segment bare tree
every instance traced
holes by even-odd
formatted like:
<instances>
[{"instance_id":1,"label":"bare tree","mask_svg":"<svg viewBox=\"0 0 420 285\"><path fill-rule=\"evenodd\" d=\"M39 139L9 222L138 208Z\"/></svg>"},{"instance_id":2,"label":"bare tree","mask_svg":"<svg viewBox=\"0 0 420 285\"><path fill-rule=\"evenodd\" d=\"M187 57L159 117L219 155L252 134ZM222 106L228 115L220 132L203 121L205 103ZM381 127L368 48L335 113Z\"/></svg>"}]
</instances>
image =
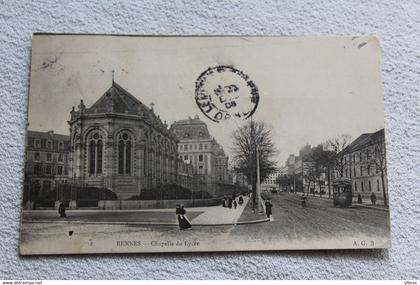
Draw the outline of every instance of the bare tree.
<instances>
[{"instance_id":1,"label":"bare tree","mask_svg":"<svg viewBox=\"0 0 420 285\"><path fill-rule=\"evenodd\" d=\"M314 160L314 165L317 169L317 170L320 174L325 173L327 178L328 184L328 194L330 199L331 197L331 186L330 188L331 180L331 169L333 168L335 159L335 155L334 151L325 150L323 145L317 145L319 146L313 148L310 154L310 157L313 162ZM320 196L322 196L321 189L321 180L319 176L318 182L320 189Z\"/></svg>"},{"instance_id":2,"label":"bare tree","mask_svg":"<svg viewBox=\"0 0 420 285\"><path fill-rule=\"evenodd\" d=\"M240 128L233 133L233 148L232 148L234 168L236 172L242 173L246 175L248 180L248 183L252 185L254 206L256 201L256 162L257 146L258 148L260 167L260 179L263 180L276 170L276 161L272 160L277 153L274 145L272 141L271 132L265 125L263 122L255 122L251 120L244 126Z\"/></svg>"},{"instance_id":3,"label":"bare tree","mask_svg":"<svg viewBox=\"0 0 420 285\"><path fill-rule=\"evenodd\" d=\"M386 150L384 132L379 132L375 134L374 133L373 142L375 149L374 158L376 169L376 171L380 174L381 178L383 195L384 202L384 206L387 207L388 205L388 199L385 185L386 181L387 170L386 159Z\"/></svg>"},{"instance_id":4,"label":"bare tree","mask_svg":"<svg viewBox=\"0 0 420 285\"><path fill-rule=\"evenodd\" d=\"M340 177L344 177L344 169L345 165L344 160L344 156L342 155L342 151L350 144L351 140L351 136L349 135L342 135L332 139L331 139L326 142L326 146L333 152L333 162L334 168L338 173Z\"/></svg>"}]
</instances>

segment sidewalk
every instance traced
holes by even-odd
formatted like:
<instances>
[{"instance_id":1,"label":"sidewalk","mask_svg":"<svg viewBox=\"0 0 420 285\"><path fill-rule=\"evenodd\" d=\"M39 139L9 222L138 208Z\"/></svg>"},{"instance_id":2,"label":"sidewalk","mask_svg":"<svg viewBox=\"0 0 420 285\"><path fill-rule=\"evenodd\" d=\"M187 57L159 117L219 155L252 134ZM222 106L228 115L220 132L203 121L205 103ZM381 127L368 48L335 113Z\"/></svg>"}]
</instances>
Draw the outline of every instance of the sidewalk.
<instances>
[{"instance_id":1,"label":"sidewalk","mask_svg":"<svg viewBox=\"0 0 420 285\"><path fill-rule=\"evenodd\" d=\"M356 208L358 207L362 208L366 208L383 211L387 211L390 209L381 204L380 205L381 201L383 204L383 201L382 200L376 201L380 204L373 205L370 203L363 202L363 204L358 204L357 201L357 197L353 197L352 203L352 207ZM332 201L333 199L326 196L321 197L318 195L308 194L308 198L311 199L311 198L315 198ZM291 194L295 194L296 196L300 196L303 194L300 192L296 192L298 193L289 193ZM329 194L324 194L327 195Z\"/></svg>"},{"instance_id":2,"label":"sidewalk","mask_svg":"<svg viewBox=\"0 0 420 285\"><path fill-rule=\"evenodd\" d=\"M56 210L24 210L22 221L28 223L43 223L78 224L109 224L132 225L157 225L170 226L179 225L175 213L175 209L156 209L122 210L90 210L66 210L67 218L59 218ZM193 226L216 226L231 225L263 222L267 220L259 217L246 215L250 218L246 220L240 219L249 201L249 197L244 197L244 201L243 205L236 208L225 208L220 205L207 207L186 208L188 218Z\"/></svg>"}]
</instances>

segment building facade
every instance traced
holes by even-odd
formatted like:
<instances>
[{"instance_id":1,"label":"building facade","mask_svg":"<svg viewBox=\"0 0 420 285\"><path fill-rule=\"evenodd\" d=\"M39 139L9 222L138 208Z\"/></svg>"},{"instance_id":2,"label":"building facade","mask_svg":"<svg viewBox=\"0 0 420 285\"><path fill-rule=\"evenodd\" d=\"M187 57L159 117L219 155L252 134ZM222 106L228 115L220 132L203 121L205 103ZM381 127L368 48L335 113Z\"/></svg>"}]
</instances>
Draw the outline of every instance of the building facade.
<instances>
[{"instance_id":1,"label":"building facade","mask_svg":"<svg viewBox=\"0 0 420 285\"><path fill-rule=\"evenodd\" d=\"M277 179L279 175L278 171L273 173L269 174L267 178L261 183L261 190L264 191L277 191L279 190L279 186L277 182Z\"/></svg>"},{"instance_id":2,"label":"building facade","mask_svg":"<svg viewBox=\"0 0 420 285\"><path fill-rule=\"evenodd\" d=\"M363 199L368 199L373 192L378 199L383 200L387 195L388 190L387 179L385 144L385 139L384 128L374 133L370 133L362 134L350 144L341 152L344 157L344 168L341 175L337 171L335 174L336 177L341 176L351 178L353 195L356 196L361 195Z\"/></svg>"},{"instance_id":3,"label":"building facade","mask_svg":"<svg viewBox=\"0 0 420 285\"><path fill-rule=\"evenodd\" d=\"M225 154L223 149L210 134L206 125L197 115L193 118L189 117L188 119L174 122L170 128L175 134L178 140L179 140L178 147L179 158L183 160L186 163L192 164L194 173L196 177L198 187L197 191L201 191L203 187L209 192L214 192L213 184L218 183L229 183L228 166L228 158Z\"/></svg>"},{"instance_id":4,"label":"building facade","mask_svg":"<svg viewBox=\"0 0 420 285\"><path fill-rule=\"evenodd\" d=\"M177 151L177 140L175 135L154 111L152 107L147 107L141 102L114 81L111 86L91 107L86 107L82 100L77 110L73 107L68 121L70 128L70 143L69 176L72 183L102 188L107 188L115 192L119 198L127 198L140 194L141 189L148 188L153 188L161 184L177 183L178 156Z\"/></svg>"},{"instance_id":5,"label":"building facade","mask_svg":"<svg viewBox=\"0 0 420 285\"><path fill-rule=\"evenodd\" d=\"M25 193L29 194L33 199L47 192L55 189L68 182L68 175L69 171L68 167L70 143L69 136L54 133L53 131L43 132L33 131L27 130L26 155L24 183Z\"/></svg>"}]
</instances>

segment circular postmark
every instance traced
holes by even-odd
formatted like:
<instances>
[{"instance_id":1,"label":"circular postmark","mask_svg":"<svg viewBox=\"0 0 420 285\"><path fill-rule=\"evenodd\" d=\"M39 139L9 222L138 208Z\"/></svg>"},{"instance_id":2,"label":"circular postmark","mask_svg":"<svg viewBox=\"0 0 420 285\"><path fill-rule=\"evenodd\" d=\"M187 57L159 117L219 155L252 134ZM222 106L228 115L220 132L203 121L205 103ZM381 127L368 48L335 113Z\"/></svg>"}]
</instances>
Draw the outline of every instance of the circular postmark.
<instances>
[{"instance_id":1,"label":"circular postmark","mask_svg":"<svg viewBox=\"0 0 420 285\"><path fill-rule=\"evenodd\" d=\"M205 116L214 122L218 122L231 119L232 118L247 119L254 113L258 105L259 99L258 87L250 80L249 76L241 71L230 66L217 66L208 69L200 74L196 82L195 95L195 99L198 106Z\"/></svg>"}]
</instances>

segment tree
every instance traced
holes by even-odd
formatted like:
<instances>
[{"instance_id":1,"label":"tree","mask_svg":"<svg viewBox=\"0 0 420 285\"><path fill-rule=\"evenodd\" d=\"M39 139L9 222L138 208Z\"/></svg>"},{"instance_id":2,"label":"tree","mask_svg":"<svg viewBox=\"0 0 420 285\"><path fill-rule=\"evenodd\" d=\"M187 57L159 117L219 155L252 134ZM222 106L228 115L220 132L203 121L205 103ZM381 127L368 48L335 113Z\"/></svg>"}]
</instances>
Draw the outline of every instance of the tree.
<instances>
[{"instance_id":1,"label":"tree","mask_svg":"<svg viewBox=\"0 0 420 285\"><path fill-rule=\"evenodd\" d=\"M272 160L277 153L271 137L271 131L267 128L263 122L255 122L251 120L246 125L233 132L233 145L232 149L234 168L236 172L240 172L247 176L248 183L252 185L254 207L256 202L256 184L257 180L256 175L256 160L257 148L258 148L260 168L260 178L262 182L270 174L276 170L276 161Z\"/></svg>"},{"instance_id":2,"label":"tree","mask_svg":"<svg viewBox=\"0 0 420 285\"><path fill-rule=\"evenodd\" d=\"M344 160L344 156L342 152L350 143L351 141L351 136L349 135L342 135L332 139L331 139L326 142L326 146L333 152L332 157L334 168L336 170L340 177L344 177L344 169L345 165Z\"/></svg>"},{"instance_id":3,"label":"tree","mask_svg":"<svg viewBox=\"0 0 420 285\"><path fill-rule=\"evenodd\" d=\"M375 134L374 133L373 142L375 149L374 158L376 169L379 173L381 177L384 205L386 208L388 205L388 199L385 184L386 177L387 173L386 156L386 150L384 134L383 132L379 132Z\"/></svg>"},{"instance_id":4,"label":"tree","mask_svg":"<svg viewBox=\"0 0 420 285\"><path fill-rule=\"evenodd\" d=\"M329 198L331 198L331 186L330 188L331 180L330 175L332 166L334 165L335 154L333 151L325 150L323 145L319 145L316 147L314 147L309 155L311 160L312 160L317 171L320 175L318 179L318 182L320 190L320 196L322 195L321 190L321 181L320 177L322 173L326 173L327 178L328 182L328 190Z\"/></svg>"}]
</instances>

